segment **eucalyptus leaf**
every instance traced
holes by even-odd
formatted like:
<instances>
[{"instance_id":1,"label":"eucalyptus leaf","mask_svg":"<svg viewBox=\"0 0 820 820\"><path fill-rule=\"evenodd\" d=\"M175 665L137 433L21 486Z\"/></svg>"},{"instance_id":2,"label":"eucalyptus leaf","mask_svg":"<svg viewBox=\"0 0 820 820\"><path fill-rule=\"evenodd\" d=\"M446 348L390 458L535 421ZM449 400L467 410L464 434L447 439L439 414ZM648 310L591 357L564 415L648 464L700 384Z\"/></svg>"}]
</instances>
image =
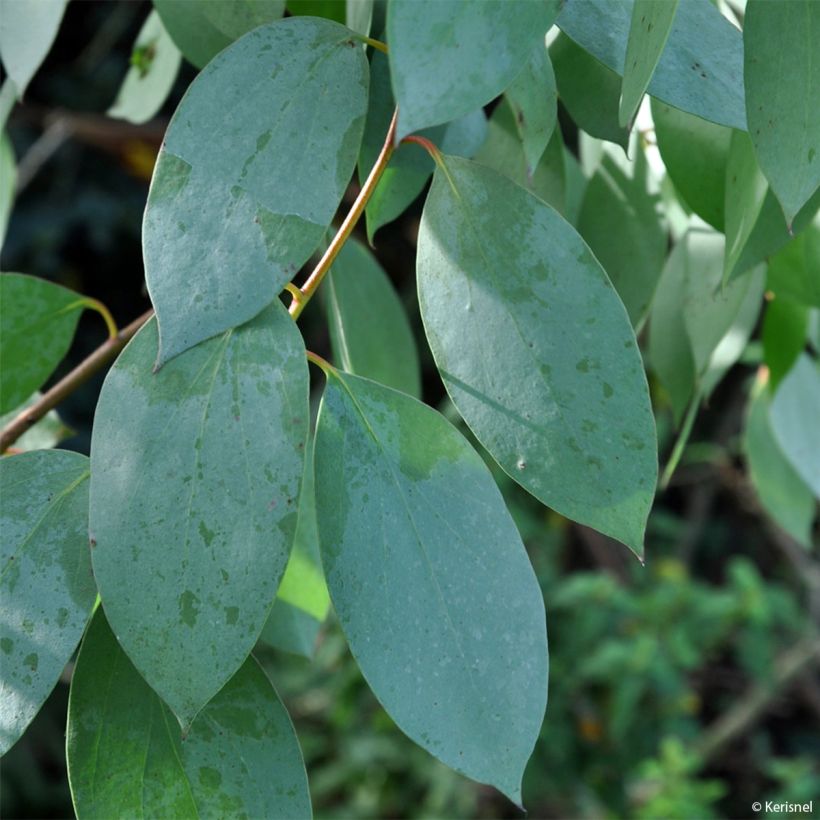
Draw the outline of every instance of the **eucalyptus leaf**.
<instances>
[{"instance_id":1,"label":"eucalyptus leaf","mask_svg":"<svg viewBox=\"0 0 820 820\"><path fill-rule=\"evenodd\" d=\"M657 468L655 429L642 362L626 311L601 267L581 238L552 208L508 179L476 163L447 156L442 158L426 203L419 234L417 272L421 312L431 349L449 394L465 421L500 466L529 492L560 513L622 541L640 556L645 522L654 496Z\"/></svg>"},{"instance_id":2,"label":"eucalyptus leaf","mask_svg":"<svg viewBox=\"0 0 820 820\"><path fill-rule=\"evenodd\" d=\"M712 122L741 130L746 129L743 77L743 46L741 34L718 10L709 0L686 0L679 4L667 42L648 87L649 94L670 105ZM632 0L567 0L556 22L562 31L598 60L618 74L623 74L633 6Z\"/></svg>"},{"instance_id":3,"label":"eucalyptus leaf","mask_svg":"<svg viewBox=\"0 0 820 820\"><path fill-rule=\"evenodd\" d=\"M619 107L619 123L630 130L641 101L663 52L673 24L679 0L634 0L624 64L622 91Z\"/></svg>"},{"instance_id":4,"label":"eucalyptus leaf","mask_svg":"<svg viewBox=\"0 0 820 820\"><path fill-rule=\"evenodd\" d=\"M94 546L92 560L106 614L123 648L148 682L168 704L185 727L243 663L255 643L269 613L293 543L308 426L308 377L302 338L282 304L277 302L248 324L189 350L155 374L150 371L157 347L156 323L152 320L131 341L107 375L97 407L91 449L90 527Z\"/></svg>"},{"instance_id":5,"label":"eucalyptus leaf","mask_svg":"<svg viewBox=\"0 0 820 820\"><path fill-rule=\"evenodd\" d=\"M345 23L348 28L366 37L370 35L373 15L374 0L346 0L345 5Z\"/></svg>"},{"instance_id":6,"label":"eucalyptus leaf","mask_svg":"<svg viewBox=\"0 0 820 820\"><path fill-rule=\"evenodd\" d=\"M312 815L304 764L292 724L273 687L255 660L251 657L203 710L184 740L170 710L148 686L119 645L99 608L83 641L71 684L67 733L67 760L74 807L78 817L163 817L174 818L269 817L304 820Z\"/></svg>"},{"instance_id":7,"label":"eucalyptus leaf","mask_svg":"<svg viewBox=\"0 0 820 820\"><path fill-rule=\"evenodd\" d=\"M507 90L506 95L514 114L515 121L523 146L528 175L532 176L549 142L557 123L557 91L554 71L545 43L539 42L524 67Z\"/></svg>"},{"instance_id":8,"label":"eucalyptus leaf","mask_svg":"<svg viewBox=\"0 0 820 820\"><path fill-rule=\"evenodd\" d=\"M346 4L345 0L287 0L287 7L289 12L294 15L312 16L326 18L341 23L345 23L346 17Z\"/></svg>"},{"instance_id":9,"label":"eucalyptus leaf","mask_svg":"<svg viewBox=\"0 0 820 820\"><path fill-rule=\"evenodd\" d=\"M820 307L820 247L820 220L816 220L802 235L796 237L771 259L768 270L768 287L778 295L809 306Z\"/></svg>"},{"instance_id":10,"label":"eucalyptus leaf","mask_svg":"<svg viewBox=\"0 0 820 820\"><path fill-rule=\"evenodd\" d=\"M330 370L319 416L315 453L318 524L323 561L334 606L353 654L375 694L405 734L445 763L479 782L492 784L519 805L522 773L539 733L547 699L547 648L544 611L540 590L520 537L487 467L463 437L440 414L408 396L364 379Z\"/></svg>"},{"instance_id":11,"label":"eucalyptus leaf","mask_svg":"<svg viewBox=\"0 0 820 820\"><path fill-rule=\"evenodd\" d=\"M820 426L816 423L820 412L820 365L810 356L803 352L782 381L775 394L770 409L770 418L775 437L782 451L800 477L816 496L820 499Z\"/></svg>"},{"instance_id":12,"label":"eucalyptus leaf","mask_svg":"<svg viewBox=\"0 0 820 820\"><path fill-rule=\"evenodd\" d=\"M50 410L15 441L13 447L15 451L22 452L33 450L41 450L53 448L62 440L73 434L72 430L62 422L56 410ZM8 413L0 416L0 428L4 427L15 419L18 415L38 401L43 395L36 391L26 402Z\"/></svg>"},{"instance_id":13,"label":"eucalyptus leaf","mask_svg":"<svg viewBox=\"0 0 820 820\"><path fill-rule=\"evenodd\" d=\"M0 248L2 248L14 200L17 173L13 147L5 131L0 136Z\"/></svg>"},{"instance_id":14,"label":"eucalyptus leaf","mask_svg":"<svg viewBox=\"0 0 820 820\"><path fill-rule=\"evenodd\" d=\"M424 128L450 121L483 106L504 91L520 72L538 42L543 39L559 10L559 0L542 0L538 2L510 3L503 0L484 0L480 4L467 0L391 0L387 13L387 32L392 83L399 110L397 139Z\"/></svg>"},{"instance_id":15,"label":"eucalyptus leaf","mask_svg":"<svg viewBox=\"0 0 820 820\"><path fill-rule=\"evenodd\" d=\"M618 123L618 107L620 91L620 77L596 59L567 36L559 35L551 44L549 52L555 72L556 82L560 99L577 125L590 135L616 143L626 150L629 139L628 131Z\"/></svg>"},{"instance_id":16,"label":"eucalyptus leaf","mask_svg":"<svg viewBox=\"0 0 820 820\"><path fill-rule=\"evenodd\" d=\"M0 275L0 349L2 357L0 372L0 413L6 413L20 405L47 380L69 349L84 305L83 298L73 291L45 280L21 274L11 273Z\"/></svg>"},{"instance_id":17,"label":"eucalyptus leaf","mask_svg":"<svg viewBox=\"0 0 820 820\"><path fill-rule=\"evenodd\" d=\"M17 0L0 0L0 59L9 78L13 82L18 99L22 99L31 80L50 50L58 31L68 0L38 0L34 3Z\"/></svg>"},{"instance_id":18,"label":"eucalyptus leaf","mask_svg":"<svg viewBox=\"0 0 820 820\"><path fill-rule=\"evenodd\" d=\"M765 382L758 379L749 402L743 438L743 449L748 464L749 476L762 505L775 522L805 547L811 547L811 528L815 513L816 503L811 491L796 472L782 452L774 436L769 418L770 408L770 399Z\"/></svg>"},{"instance_id":19,"label":"eucalyptus leaf","mask_svg":"<svg viewBox=\"0 0 820 820\"><path fill-rule=\"evenodd\" d=\"M297 17L256 28L213 60L192 84L170 124L155 169L143 225L143 241L147 282L161 330L158 366L201 341L251 319L272 301L322 241L354 168L366 112L368 79L365 53L354 46L350 30L327 20Z\"/></svg>"},{"instance_id":20,"label":"eucalyptus leaf","mask_svg":"<svg viewBox=\"0 0 820 820\"><path fill-rule=\"evenodd\" d=\"M137 124L144 123L153 117L163 105L175 82L181 61L181 54L163 25L158 13L154 10L150 13L137 37L132 51L131 64L113 104L107 115Z\"/></svg>"},{"instance_id":21,"label":"eucalyptus leaf","mask_svg":"<svg viewBox=\"0 0 820 820\"><path fill-rule=\"evenodd\" d=\"M355 240L348 240L339 254L327 279L326 290L331 342L335 360L344 371L369 378L418 398L421 393L421 372L415 340L404 308L388 277L371 253Z\"/></svg>"},{"instance_id":22,"label":"eucalyptus leaf","mask_svg":"<svg viewBox=\"0 0 820 820\"><path fill-rule=\"evenodd\" d=\"M88 545L88 459L78 453L50 450L0 458L0 530L2 534L2 573L0 577L0 648L3 660L0 687L0 754L4 754L17 741L47 699L80 640L96 596Z\"/></svg>"},{"instance_id":23,"label":"eucalyptus leaf","mask_svg":"<svg viewBox=\"0 0 820 820\"><path fill-rule=\"evenodd\" d=\"M763 357L769 372L769 383L771 390L775 392L783 377L787 374L806 345L808 330L809 310L806 306L785 297L775 297L768 302L762 329Z\"/></svg>"},{"instance_id":24,"label":"eucalyptus leaf","mask_svg":"<svg viewBox=\"0 0 820 820\"><path fill-rule=\"evenodd\" d=\"M198 68L202 68L218 53L247 32L263 24L276 20L282 16L284 9L284 0L208 0L204 2L192 2L188 0L152 0L167 31L185 57Z\"/></svg>"},{"instance_id":25,"label":"eucalyptus leaf","mask_svg":"<svg viewBox=\"0 0 820 820\"><path fill-rule=\"evenodd\" d=\"M787 222L791 225L795 216L820 187L820 108L817 97L820 86L820 60L816 57L820 40L820 6L813 0L791 0L783 3L749 0L744 19L744 75L749 133L761 168L782 206Z\"/></svg>"}]
</instances>

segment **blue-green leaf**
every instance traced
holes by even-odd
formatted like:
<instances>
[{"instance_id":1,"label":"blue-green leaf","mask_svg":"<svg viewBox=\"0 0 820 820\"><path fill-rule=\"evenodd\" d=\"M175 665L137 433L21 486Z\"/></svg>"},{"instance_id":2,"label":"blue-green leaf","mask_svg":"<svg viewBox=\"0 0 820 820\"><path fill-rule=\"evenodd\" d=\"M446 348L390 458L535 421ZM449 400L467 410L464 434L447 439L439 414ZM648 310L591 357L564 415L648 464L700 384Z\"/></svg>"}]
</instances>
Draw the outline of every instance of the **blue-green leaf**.
<instances>
[{"instance_id":1,"label":"blue-green leaf","mask_svg":"<svg viewBox=\"0 0 820 820\"><path fill-rule=\"evenodd\" d=\"M119 645L99 608L83 641L71 684L67 733L67 753L70 787L77 817L127 817L204 818L243 817L306 820L312 815L304 764L292 724L273 687L255 660L250 657L213 700L205 707L184 739L169 709L143 680Z\"/></svg>"},{"instance_id":2,"label":"blue-green leaf","mask_svg":"<svg viewBox=\"0 0 820 820\"><path fill-rule=\"evenodd\" d=\"M817 55L820 38L820 5L814 0L790 0L774 3L763 0L749 0L744 20L744 74L749 132L762 170L781 204L788 225L820 186L820 105L817 98L820 85L820 60Z\"/></svg>"},{"instance_id":3,"label":"blue-green leaf","mask_svg":"<svg viewBox=\"0 0 820 820\"><path fill-rule=\"evenodd\" d=\"M418 398L421 393L421 372L415 340L404 307L385 272L367 249L354 240L349 240L339 254L327 279L326 290L331 342L335 361L344 371L369 378Z\"/></svg>"},{"instance_id":4,"label":"blue-green leaf","mask_svg":"<svg viewBox=\"0 0 820 820\"><path fill-rule=\"evenodd\" d=\"M376 695L404 733L448 765L478 781L493 785L519 804L521 776L539 733L547 698L547 650L544 609L539 587L516 529L488 469L464 438L438 413L406 395L364 379L330 371L319 417L315 453L318 524L323 560L333 603L353 654Z\"/></svg>"},{"instance_id":5,"label":"blue-green leaf","mask_svg":"<svg viewBox=\"0 0 820 820\"><path fill-rule=\"evenodd\" d=\"M0 590L0 651L3 672L0 687L0 755L16 742L48 697L80 640L96 596L88 545L88 458L77 453L53 450L28 453L0 459L0 493L2 497L0 528L2 532Z\"/></svg>"},{"instance_id":6,"label":"blue-green leaf","mask_svg":"<svg viewBox=\"0 0 820 820\"><path fill-rule=\"evenodd\" d=\"M272 301L314 251L328 227L354 168L366 112L368 79L365 53L354 45L349 29L332 22L313 18L290 18L254 30L214 59L190 87L170 125L157 162L144 220L143 239L147 282L160 325L159 365L199 342L249 320Z\"/></svg>"},{"instance_id":7,"label":"blue-green leaf","mask_svg":"<svg viewBox=\"0 0 820 820\"><path fill-rule=\"evenodd\" d=\"M398 139L420 129L450 121L475 110L503 92L520 72L538 42L542 40L558 12L558 0L542 0L538 2L510 3L503 0L484 0L478 4L470 0L392 0L388 6L387 25L390 67L395 98L399 106Z\"/></svg>"},{"instance_id":8,"label":"blue-green leaf","mask_svg":"<svg viewBox=\"0 0 820 820\"><path fill-rule=\"evenodd\" d=\"M743 80L743 46L740 32L718 10L709 0L686 0L679 5L666 45L648 88L651 95L677 108L694 114L706 120L742 130L746 130L746 119ZM619 74L623 74L633 6L632 0L567 0L556 22L562 30L597 59Z\"/></svg>"},{"instance_id":9,"label":"blue-green leaf","mask_svg":"<svg viewBox=\"0 0 820 820\"><path fill-rule=\"evenodd\" d=\"M448 392L468 425L505 471L535 496L560 513L620 540L641 555L646 518L654 496L657 468L655 429L643 366L627 313L600 265L577 233L548 205L499 174L476 163L445 156L437 170L425 207L419 235L417 266L420 306L428 340Z\"/></svg>"},{"instance_id":10,"label":"blue-green leaf","mask_svg":"<svg viewBox=\"0 0 820 820\"><path fill-rule=\"evenodd\" d=\"M91 452L90 528L94 545L92 559L106 615L130 659L186 726L241 665L256 641L268 615L293 542L308 426L308 375L302 338L282 305L277 302L250 323L189 350L155 374L150 369L157 347L156 323L152 320L132 341L109 372L97 406Z\"/></svg>"}]
</instances>

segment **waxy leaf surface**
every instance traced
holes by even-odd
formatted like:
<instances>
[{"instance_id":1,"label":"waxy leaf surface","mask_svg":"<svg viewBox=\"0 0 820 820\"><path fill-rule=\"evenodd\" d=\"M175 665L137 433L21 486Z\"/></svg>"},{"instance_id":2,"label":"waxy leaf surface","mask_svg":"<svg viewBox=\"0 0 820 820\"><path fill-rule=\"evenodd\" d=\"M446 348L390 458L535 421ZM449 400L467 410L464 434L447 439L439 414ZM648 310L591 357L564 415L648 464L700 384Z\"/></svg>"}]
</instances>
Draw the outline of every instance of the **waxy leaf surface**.
<instances>
[{"instance_id":1,"label":"waxy leaf surface","mask_svg":"<svg viewBox=\"0 0 820 820\"><path fill-rule=\"evenodd\" d=\"M369 378L418 398L421 391L421 373L416 345L407 315L399 297L386 274L372 255L365 247L353 240L346 243L334 263L326 284L330 334L335 363L347 372Z\"/></svg>"},{"instance_id":2,"label":"waxy leaf surface","mask_svg":"<svg viewBox=\"0 0 820 820\"><path fill-rule=\"evenodd\" d=\"M186 352L155 374L150 367L157 348L156 323L152 320L129 344L107 376L97 408L91 450L90 523L94 569L106 614L121 644L141 673L186 725L241 665L256 641L268 615L293 542L308 425L308 375L302 338L283 306L277 302L250 323Z\"/></svg>"},{"instance_id":3,"label":"waxy leaf surface","mask_svg":"<svg viewBox=\"0 0 820 820\"><path fill-rule=\"evenodd\" d=\"M357 377L331 371L320 411L315 450L317 514L322 557L334 607L356 660L377 697L403 731L446 764L480 782L491 784L519 804L522 773L539 733L547 699L547 648L544 610L540 590L519 535L487 467L465 439L436 411L401 393Z\"/></svg>"},{"instance_id":4,"label":"waxy leaf surface","mask_svg":"<svg viewBox=\"0 0 820 820\"><path fill-rule=\"evenodd\" d=\"M710 121L742 130L746 129L743 77L743 47L741 34L709 0L686 0L679 4L668 40L648 88L650 94L671 105ZM632 0L567 0L556 22L563 31L597 59L619 74L623 74L633 6Z\"/></svg>"},{"instance_id":5,"label":"waxy leaf surface","mask_svg":"<svg viewBox=\"0 0 820 820\"><path fill-rule=\"evenodd\" d=\"M643 366L628 316L610 281L580 236L548 205L504 177L476 163L445 156L438 168L426 203L419 235L417 266L420 308L430 346L446 387L462 417L504 470L536 497L560 513L622 541L640 555L646 518L654 496L657 470L655 430Z\"/></svg>"},{"instance_id":6,"label":"waxy leaf surface","mask_svg":"<svg viewBox=\"0 0 820 820\"><path fill-rule=\"evenodd\" d=\"M0 413L6 413L21 404L47 380L67 352L72 341L83 306L82 297L70 290L42 279L20 274L2 274L0 278L0 354L2 361L0 372Z\"/></svg>"},{"instance_id":7,"label":"waxy leaf surface","mask_svg":"<svg viewBox=\"0 0 820 820\"><path fill-rule=\"evenodd\" d=\"M270 303L313 252L326 232L354 168L366 112L368 79L366 59L346 28L330 21L308 18L292 18L255 29L212 61L192 84L172 120L155 169L143 225L143 241L147 283L160 325L159 365L201 341L251 319Z\"/></svg>"},{"instance_id":8,"label":"waxy leaf surface","mask_svg":"<svg viewBox=\"0 0 820 820\"><path fill-rule=\"evenodd\" d=\"M787 222L791 224L795 216L820 186L820 106L818 99L820 84L820 60L817 53L820 40L820 5L814 0L787 0L775 3L764 0L749 0L744 21L744 73L748 127L760 166L782 206Z\"/></svg>"},{"instance_id":9,"label":"waxy leaf surface","mask_svg":"<svg viewBox=\"0 0 820 820\"><path fill-rule=\"evenodd\" d=\"M74 808L79 817L110 818L212 818L239 817L305 820L312 814L303 759L290 719L264 672L251 657L200 714L183 742L179 726L168 708L145 682L116 641L101 609L97 610L83 642L71 684L67 738L67 758Z\"/></svg>"},{"instance_id":10,"label":"waxy leaf surface","mask_svg":"<svg viewBox=\"0 0 820 820\"><path fill-rule=\"evenodd\" d=\"M510 3L505 0L484 0L478 4L470 0L392 0L387 11L387 32L392 82L399 113L397 139L417 130L450 121L483 106L506 89L519 73L538 42L542 40L560 8L557 0L542 0L538 2Z\"/></svg>"},{"instance_id":11,"label":"waxy leaf surface","mask_svg":"<svg viewBox=\"0 0 820 820\"><path fill-rule=\"evenodd\" d=\"M0 685L0 755L16 742L48 697L79 642L95 600L96 590L92 575L88 541L88 458L77 453L54 450L22 454L0 459L0 493L2 500L0 527L2 542L0 549L0 656L2 660L2 681Z\"/></svg>"}]
</instances>

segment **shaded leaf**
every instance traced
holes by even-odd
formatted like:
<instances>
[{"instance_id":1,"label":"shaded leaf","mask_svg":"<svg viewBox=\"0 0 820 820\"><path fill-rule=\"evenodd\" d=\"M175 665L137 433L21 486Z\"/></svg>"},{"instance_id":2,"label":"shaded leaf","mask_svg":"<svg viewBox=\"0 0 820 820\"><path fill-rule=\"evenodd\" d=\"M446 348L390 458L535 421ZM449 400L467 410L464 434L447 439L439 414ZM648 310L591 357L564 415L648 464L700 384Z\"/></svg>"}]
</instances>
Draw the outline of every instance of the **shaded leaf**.
<instances>
[{"instance_id":1,"label":"shaded leaf","mask_svg":"<svg viewBox=\"0 0 820 820\"><path fill-rule=\"evenodd\" d=\"M20 405L47 380L69 349L84 305L82 297L73 291L45 280L21 274L12 273L0 275L0 349L2 353L2 367L0 371L0 413L6 413Z\"/></svg>"},{"instance_id":2,"label":"shaded leaf","mask_svg":"<svg viewBox=\"0 0 820 820\"><path fill-rule=\"evenodd\" d=\"M624 63L622 91L619 107L619 124L630 129L644 94L648 87L656 67L660 59L670 33L678 5L678 0L634 0Z\"/></svg>"},{"instance_id":3,"label":"shaded leaf","mask_svg":"<svg viewBox=\"0 0 820 820\"><path fill-rule=\"evenodd\" d=\"M713 122L742 130L746 128L743 76L743 46L740 32L718 10L709 0L686 0L679 4L667 42L648 88L650 94L668 104ZM571 0L565 3L556 22L563 31L598 60L619 74L623 73L633 5L631 0Z\"/></svg>"},{"instance_id":4,"label":"shaded leaf","mask_svg":"<svg viewBox=\"0 0 820 820\"><path fill-rule=\"evenodd\" d=\"M169 126L152 181L142 229L147 282L160 324L161 348L158 365L198 343L250 319L271 302L317 247L328 227L351 175L358 151L367 100L367 65L362 49L353 48L349 30L329 21L310 18L291 18L253 30L211 62L190 87Z\"/></svg>"},{"instance_id":5,"label":"shaded leaf","mask_svg":"<svg viewBox=\"0 0 820 820\"><path fill-rule=\"evenodd\" d=\"M506 178L478 164L446 156L436 172L420 226L417 262L420 308L430 346L448 392L469 427L506 472L540 500L562 514L617 538L640 555L646 518L654 496L657 468L655 432L643 366L625 309L599 264L578 234L550 207Z\"/></svg>"},{"instance_id":6,"label":"shaded leaf","mask_svg":"<svg viewBox=\"0 0 820 820\"><path fill-rule=\"evenodd\" d=\"M50 410L13 443L13 450L23 452L33 450L40 450L53 448L62 440L72 435L74 431L63 423L55 410ZM39 400L42 395L36 391L26 402L8 413L0 417L0 428L4 427L16 418L19 414Z\"/></svg>"},{"instance_id":7,"label":"shaded leaf","mask_svg":"<svg viewBox=\"0 0 820 820\"><path fill-rule=\"evenodd\" d=\"M368 250L354 240L348 240L339 254L327 279L326 289L331 341L335 362L345 371L372 379L418 398L421 393L421 372L415 340L404 308L388 277Z\"/></svg>"},{"instance_id":8,"label":"shaded leaf","mask_svg":"<svg viewBox=\"0 0 820 820\"><path fill-rule=\"evenodd\" d=\"M155 10L150 13L137 37L132 51L131 64L113 104L106 113L110 116L138 124L146 122L158 112L167 98L176 79L181 61L181 54L164 27L158 14Z\"/></svg>"},{"instance_id":9,"label":"shaded leaf","mask_svg":"<svg viewBox=\"0 0 820 820\"><path fill-rule=\"evenodd\" d=\"M532 176L549 142L557 123L557 93L555 76L549 54L544 43L539 42L524 67L507 90L506 95L512 109L517 129L523 145L528 175Z\"/></svg>"},{"instance_id":10,"label":"shaded leaf","mask_svg":"<svg viewBox=\"0 0 820 820\"><path fill-rule=\"evenodd\" d=\"M786 297L774 297L767 305L762 333L763 351L764 361L769 371L769 383L771 391L775 392L781 380L789 371L804 348L807 340L809 312L806 306L790 300Z\"/></svg>"},{"instance_id":11,"label":"shaded leaf","mask_svg":"<svg viewBox=\"0 0 820 820\"><path fill-rule=\"evenodd\" d=\"M106 614L126 652L140 671L186 726L245 660L266 621L293 542L308 425L308 377L302 338L281 303L275 303L254 321L188 351L155 374L150 366L157 347L156 322L149 322L128 345L107 375L97 407L91 450L90 528L95 545L92 560Z\"/></svg>"},{"instance_id":12,"label":"shaded leaf","mask_svg":"<svg viewBox=\"0 0 820 820\"><path fill-rule=\"evenodd\" d=\"M813 358L804 353L799 356L795 364L781 382L771 404L770 419L775 437L782 451L800 477L812 491L816 497L820 499L820 426L816 423L820 412L820 368Z\"/></svg>"},{"instance_id":13,"label":"shaded leaf","mask_svg":"<svg viewBox=\"0 0 820 820\"><path fill-rule=\"evenodd\" d=\"M791 224L795 216L820 186L820 106L816 100L820 86L820 62L817 58L817 44L820 40L820 6L813 0L793 0L777 3L749 0L744 19L744 75L749 133L761 168L782 206L787 222Z\"/></svg>"},{"instance_id":14,"label":"shaded leaf","mask_svg":"<svg viewBox=\"0 0 820 820\"><path fill-rule=\"evenodd\" d=\"M284 9L284 0L208 0L204 2L191 2L187 0L153 0L154 6L161 18L165 28L184 56L198 68L203 68L214 56L248 31L268 22L276 20L282 16Z\"/></svg>"},{"instance_id":15,"label":"shaded leaf","mask_svg":"<svg viewBox=\"0 0 820 820\"><path fill-rule=\"evenodd\" d=\"M506 89L519 73L538 42L542 40L560 8L557 0L518 4L513 4L499 0L485 0L479 4L466 0L392 0L387 11L387 31L392 82L399 109L397 140L422 128L444 123L469 113L489 102Z\"/></svg>"},{"instance_id":16,"label":"shaded leaf","mask_svg":"<svg viewBox=\"0 0 820 820\"><path fill-rule=\"evenodd\" d=\"M490 783L519 804L522 772L539 733L547 698L547 651L544 610L540 590L517 531L487 467L463 437L439 413L407 396L364 379L331 371L318 420L316 446L316 486L319 535L331 598L353 653L373 691L402 730L446 764L480 782Z\"/></svg>"},{"instance_id":17,"label":"shaded leaf","mask_svg":"<svg viewBox=\"0 0 820 820\"><path fill-rule=\"evenodd\" d=\"M289 12L295 15L312 16L326 18L341 23L345 23L346 17L346 3L341 0L287 0L287 7Z\"/></svg>"},{"instance_id":18,"label":"shaded leaf","mask_svg":"<svg viewBox=\"0 0 820 820\"><path fill-rule=\"evenodd\" d=\"M4 754L17 741L47 699L79 642L96 597L88 544L88 458L73 452L54 450L21 454L0 459L2 570L0 577L0 645L3 673L0 685L0 754Z\"/></svg>"},{"instance_id":19,"label":"shaded leaf","mask_svg":"<svg viewBox=\"0 0 820 820\"><path fill-rule=\"evenodd\" d=\"M118 644L102 612L98 608L83 642L71 684L67 738L68 769L74 807L79 817L167 817L172 818L267 817L303 819L312 816L304 764L292 724L273 687L255 660L250 658L200 714L184 741L170 711L147 685Z\"/></svg>"},{"instance_id":20,"label":"shaded leaf","mask_svg":"<svg viewBox=\"0 0 820 820\"><path fill-rule=\"evenodd\" d=\"M374 0L346 0L345 11L345 25L352 30L366 37L370 35L373 13Z\"/></svg>"},{"instance_id":21,"label":"shaded leaf","mask_svg":"<svg viewBox=\"0 0 820 820\"><path fill-rule=\"evenodd\" d=\"M809 306L820 307L820 277L817 273L820 269L820 220L817 220L801 235L792 240L770 260L768 271L768 287L778 295Z\"/></svg>"},{"instance_id":22,"label":"shaded leaf","mask_svg":"<svg viewBox=\"0 0 820 820\"><path fill-rule=\"evenodd\" d=\"M5 131L0 136L0 249L4 243L7 227L14 201L17 174L13 147Z\"/></svg>"}]
</instances>

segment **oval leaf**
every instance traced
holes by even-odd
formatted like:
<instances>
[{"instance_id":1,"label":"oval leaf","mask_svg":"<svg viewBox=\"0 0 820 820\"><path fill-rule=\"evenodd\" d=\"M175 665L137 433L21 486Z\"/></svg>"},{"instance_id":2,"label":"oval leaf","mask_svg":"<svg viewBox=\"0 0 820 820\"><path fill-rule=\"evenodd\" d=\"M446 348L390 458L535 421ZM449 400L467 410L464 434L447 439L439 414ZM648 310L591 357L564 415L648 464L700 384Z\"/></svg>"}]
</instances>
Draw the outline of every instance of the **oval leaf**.
<instances>
[{"instance_id":1,"label":"oval leaf","mask_svg":"<svg viewBox=\"0 0 820 820\"><path fill-rule=\"evenodd\" d=\"M20 274L3 274L0 278L0 346L3 362L0 372L0 413L6 413L21 404L48 379L70 347L83 306L83 298L73 291L42 279Z\"/></svg>"},{"instance_id":2,"label":"oval leaf","mask_svg":"<svg viewBox=\"0 0 820 820\"><path fill-rule=\"evenodd\" d=\"M654 424L642 362L626 311L606 275L579 235L550 207L509 180L475 163L446 156L437 172L424 209L418 243L417 271L421 312L431 349L446 387L463 418L500 466L534 496L560 513L622 541L640 556L646 519L653 500L657 473L657 452Z\"/></svg>"},{"instance_id":3,"label":"oval leaf","mask_svg":"<svg viewBox=\"0 0 820 820\"><path fill-rule=\"evenodd\" d=\"M749 0L744 22L744 75L749 131L761 168L782 206L787 221L790 225L798 212L820 186L820 107L817 97L820 86L820 60L817 53L820 40L820 5L814 0L796 0L780 3Z\"/></svg>"},{"instance_id":4,"label":"oval leaf","mask_svg":"<svg viewBox=\"0 0 820 820\"><path fill-rule=\"evenodd\" d=\"M345 371L366 377L420 398L421 374L415 340L404 308L388 277L367 249L355 241L347 241L339 254L327 279L327 300L331 341L335 360Z\"/></svg>"},{"instance_id":5,"label":"oval leaf","mask_svg":"<svg viewBox=\"0 0 820 820\"><path fill-rule=\"evenodd\" d=\"M290 719L266 676L252 657L247 661L197 719L184 741L172 714L140 676L118 644L99 608L82 643L71 686L67 735L67 759L73 802L78 817L162 817L173 818L266 817L303 819L312 816L307 781L301 753Z\"/></svg>"},{"instance_id":6,"label":"oval leaf","mask_svg":"<svg viewBox=\"0 0 820 820\"><path fill-rule=\"evenodd\" d=\"M354 655L375 694L405 734L448 765L474 779L493 785L519 804L521 776L539 733L547 699L547 651L544 609L540 590L521 540L488 469L466 440L438 413L404 394L356 377L330 371L318 421L315 458L318 525L324 566L333 603Z\"/></svg>"},{"instance_id":7,"label":"oval leaf","mask_svg":"<svg viewBox=\"0 0 820 820\"><path fill-rule=\"evenodd\" d=\"M160 324L160 364L201 341L252 318L277 295L317 247L329 225L354 168L366 112L368 77L365 56L351 38L351 31L333 22L310 18L292 18L255 29L212 61L191 86L170 124L154 173L144 221L143 238L147 283Z\"/></svg>"},{"instance_id":8,"label":"oval leaf","mask_svg":"<svg viewBox=\"0 0 820 820\"><path fill-rule=\"evenodd\" d=\"M105 380L97 409L91 447L92 473L90 511L94 569L108 618L122 646L143 675L186 725L246 659L265 622L292 546L308 425L308 374L301 336L282 305L276 303L251 323L192 349L157 373L150 372L157 345L156 322L150 322L125 349Z\"/></svg>"},{"instance_id":9,"label":"oval leaf","mask_svg":"<svg viewBox=\"0 0 820 820\"><path fill-rule=\"evenodd\" d=\"M17 741L50 694L79 642L96 597L88 544L88 458L77 453L55 450L28 453L0 459L0 475L2 550L2 574L0 578L0 645L3 673L0 685L0 754L4 754Z\"/></svg>"},{"instance_id":10,"label":"oval leaf","mask_svg":"<svg viewBox=\"0 0 820 820\"><path fill-rule=\"evenodd\" d=\"M504 0L484 0L480 4L468 0L392 0L387 11L387 32L393 89L399 109L397 140L420 129L450 121L483 106L506 89L519 73L539 41L543 39L558 12L559 4L556 0L543 0L539 2L511 3Z\"/></svg>"},{"instance_id":11,"label":"oval leaf","mask_svg":"<svg viewBox=\"0 0 820 820\"><path fill-rule=\"evenodd\" d=\"M648 87L648 92L666 103L710 121L742 130L746 130L746 118L743 82L743 46L741 34L709 0L686 0L679 4L668 40ZM598 60L619 74L623 74L633 6L632 0L573 0L565 3L556 22L563 31Z\"/></svg>"}]
</instances>

